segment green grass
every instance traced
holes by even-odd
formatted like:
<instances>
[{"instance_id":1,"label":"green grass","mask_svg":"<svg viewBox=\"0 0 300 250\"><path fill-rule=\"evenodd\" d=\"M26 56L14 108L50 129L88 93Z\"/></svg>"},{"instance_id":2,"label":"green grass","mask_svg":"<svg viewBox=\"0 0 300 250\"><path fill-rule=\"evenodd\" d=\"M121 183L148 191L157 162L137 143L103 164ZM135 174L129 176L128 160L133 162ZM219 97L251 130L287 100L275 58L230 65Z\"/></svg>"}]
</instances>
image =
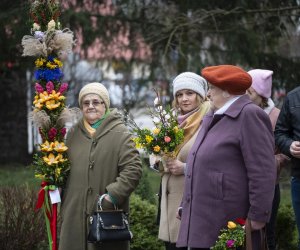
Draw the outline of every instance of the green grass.
<instances>
[{"instance_id":1,"label":"green grass","mask_svg":"<svg viewBox=\"0 0 300 250\"><path fill-rule=\"evenodd\" d=\"M28 185L32 187L39 187L40 183L40 181L36 179L35 178L33 169L27 166L24 166L16 164L11 164L13 165L1 165L0 168L0 186L13 186Z\"/></svg>"},{"instance_id":2,"label":"green grass","mask_svg":"<svg viewBox=\"0 0 300 250\"><path fill-rule=\"evenodd\" d=\"M291 200L290 183L290 172L289 168L284 168L281 172L280 176L280 180L281 196L281 204L283 205L287 204L291 204Z\"/></svg>"}]
</instances>

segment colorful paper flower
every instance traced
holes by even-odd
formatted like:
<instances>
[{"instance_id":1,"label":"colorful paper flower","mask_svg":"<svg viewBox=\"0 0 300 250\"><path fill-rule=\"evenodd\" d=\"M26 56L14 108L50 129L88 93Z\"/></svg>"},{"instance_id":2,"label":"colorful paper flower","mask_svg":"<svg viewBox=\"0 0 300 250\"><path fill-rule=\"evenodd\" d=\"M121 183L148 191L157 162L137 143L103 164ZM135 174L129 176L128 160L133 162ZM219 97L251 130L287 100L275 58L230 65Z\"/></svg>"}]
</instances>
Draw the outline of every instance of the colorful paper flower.
<instances>
[{"instance_id":1,"label":"colorful paper flower","mask_svg":"<svg viewBox=\"0 0 300 250\"><path fill-rule=\"evenodd\" d=\"M35 89L37 93L41 93L45 91L44 90L42 86L38 83L35 84Z\"/></svg>"},{"instance_id":2,"label":"colorful paper flower","mask_svg":"<svg viewBox=\"0 0 300 250\"><path fill-rule=\"evenodd\" d=\"M60 88L58 92L62 94L67 91L68 88L68 84L66 83L62 83L62 86L61 84Z\"/></svg>"},{"instance_id":3,"label":"colorful paper flower","mask_svg":"<svg viewBox=\"0 0 300 250\"><path fill-rule=\"evenodd\" d=\"M168 143L172 140L171 139L169 136L165 136L164 139L165 142Z\"/></svg>"},{"instance_id":4,"label":"colorful paper flower","mask_svg":"<svg viewBox=\"0 0 300 250\"><path fill-rule=\"evenodd\" d=\"M226 229L222 229L220 230L220 234L218 237L218 239L213 247L211 247L211 250L217 250L236 249L241 247L244 245L245 233L244 225L237 223L240 222L244 222L246 221L242 219L238 219L234 222L232 221L228 221Z\"/></svg>"}]
</instances>

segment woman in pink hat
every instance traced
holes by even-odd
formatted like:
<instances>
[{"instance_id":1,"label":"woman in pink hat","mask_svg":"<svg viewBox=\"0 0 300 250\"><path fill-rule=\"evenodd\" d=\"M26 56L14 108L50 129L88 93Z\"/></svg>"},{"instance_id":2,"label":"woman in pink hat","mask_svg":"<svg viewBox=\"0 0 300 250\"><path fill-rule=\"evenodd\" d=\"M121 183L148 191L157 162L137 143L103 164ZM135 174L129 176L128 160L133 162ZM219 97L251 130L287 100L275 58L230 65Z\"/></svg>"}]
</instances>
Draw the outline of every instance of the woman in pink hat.
<instances>
[{"instance_id":1,"label":"woman in pink hat","mask_svg":"<svg viewBox=\"0 0 300 250\"><path fill-rule=\"evenodd\" d=\"M273 71L261 69L253 69L248 72L252 78L252 83L251 87L246 91L252 101L257 105L263 109L269 116L272 124L273 132L279 115L280 109L276 108L274 103L271 98L272 83L272 79ZM280 198L279 175L281 169L286 162L288 157L276 151L275 156L275 161L277 169L277 179L276 183L271 215L269 223L268 222L266 226L267 230L267 238L268 246L269 250L276 250L275 231L276 218L280 202Z\"/></svg>"}]
</instances>

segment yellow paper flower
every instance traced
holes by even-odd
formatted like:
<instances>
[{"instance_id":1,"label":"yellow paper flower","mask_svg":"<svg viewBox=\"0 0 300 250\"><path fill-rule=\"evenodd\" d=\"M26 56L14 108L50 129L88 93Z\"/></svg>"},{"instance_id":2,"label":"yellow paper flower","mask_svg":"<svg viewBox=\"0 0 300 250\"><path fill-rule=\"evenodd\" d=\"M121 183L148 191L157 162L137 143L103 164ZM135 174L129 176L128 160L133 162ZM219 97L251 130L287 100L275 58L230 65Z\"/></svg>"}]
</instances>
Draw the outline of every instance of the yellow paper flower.
<instances>
[{"instance_id":1,"label":"yellow paper flower","mask_svg":"<svg viewBox=\"0 0 300 250\"><path fill-rule=\"evenodd\" d=\"M156 127L153 129L153 134L156 135L158 135L160 131L160 129Z\"/></svg>"},{"instance_id":2,"label":"yellow paper flower","mask_svg":"<svg viewBox=\"0 0 300 250\"><path fill-rule=\"evenodd\" d=\"M68 159L64 159L62 154L59 153L57 157L58 157L58 161L61 162L63 162L67 160Z\"/></svg>"},{"instance_id":3,"label":"yellow paper flower","mask_svg":"<svg viewBox=\"0 0 300 250\"><path fill-rule=\"evenodd\" d=\"M66 151L68 148L69 147L65 146L66 145L62 142L55 141L54 143L54 147L53 149L57 152L61 153Z\"/></svg>"},{"instance_id":4,"label":"yellow paper flower","mask_svg":"<svg viewBox=\"0 0 300 250\"><path fill-rule=\"evenodd\" d=\"M56 58L52 60L54 61L54 62L60 69L63 65L63 63L59 60Z\"/></svg>"},{"instance_id":5,"label":"yellow paper flower","mask_svg":"<svg viewBox=\"0 0 300 250\"><path fill-rule=\"evenodd\" d=\"M173 130L176 134L179 130L177 126L176 125L173 129Z\"/></svg>"},{"instance_id":6,"label":"yellow paper flower","mask_svg":"<svg viewBox=\"0 0 300 250\"><path fill-rule=\"evenodd\" d=\"M44 155L43 160L49 165L58 164L61 157L59 153L58 156L54 157L56 156L52 153L51 153L47 156L49 157L45 156Z\"/></svg>"},{"instance_id":7,"label":"yellow paper flower","mask_svg":"<svg viewBox=\"0 0 300 250\"><path fill-rule=\"evenodd\" d=\"M228 221L227 227L230 229L232 229L236 228L237 225L235 225L237 224L231 221Z\"/></svg>"},{"instance_id":8,"label":"yellow paper flower","mask_svg":"<svg viewBox=\"0 0 300 250\"><path fill-rule=\"evenodd\" d=\"M36 67L39 67L37 68L42 67L46 60L42 58L37 58L39 59L36 59L35 63Z\"/></svg>"},{"instance_id":9,"label":"yellow paper flower","mask_svg":"<svg viewBox=\"0 0 300 250\"><path fill-rule=\"evenodd\" d=\"M157 145L153 147L153 149L155 152L159 152L160 150L160 146Z\"/></svg>"},{"instance_id":10,"label":"yellow paper flower","mask_svg":"<svg viewBox=\"0 0 300 250\"><path fill-rule=\"evenodd\" d=\"M45 152L49 152L53 151L53 146L54 146L53 142L49 143L47 140L42 144L41 145L41 151Z\"/></svg>"},{"instance_id":11,"label":"yellow paper flower","mask_svg":"<svg viewBox=\"0 0 300 250\"><path fill-rule=\"evenodd\" d=\"M52 98L49 97L49 96L47 91L43 91L45 92L39 94L39 101L42 103L47 101Z\"/></svg>"},{"instance_id":12,"label":"yellow paper flower","mask_svg":"<svg viewBox=\"0 0 300 250\"><path fill-rule=\"evenodd\" d=\"M41 110L43 106L43 104L39 102L38 101L35 105L35 107L39 110Z\"/></svg>"},{"instance_id":13,"label":"yellow paper flower","mask_svg":"<svg viewBox=\"0 0 300 250\"><path fill-rule=\"evenodd\" d=\"M52 90L52 92L49 96L49 98L56 100L64 100L65 98L65 96L61 95L60 92L57 92L57 94L55 90Z\"/></svg>"},{"instance_id":14,"label":"yellow paper flower","mask_svg":"<svg viewBox=\"0 0 300 250\"><path fill-rule=\"evenodd\" d=\"M54 101L56 100L50 100L46 102L46 105L47 109L52 110L57 108L62 104L59 102Z\"/></svg>"},{"instance_id":15,"label":"yellow paper flower","mask_svg":"<svg viewBox=\"0 0 300 250\"><path fill-rule=\"evenodd\" d=\"M58 65L54 64L53 63L48 61L46 65L47 67L47 68L51 69L55 69L57 66Z\"/></svg>"},{"instance_id":16,"label":"yellow paper flower","mask_svg":"<svg viewBox=\"0 0 300 250\"><path fill-rule=\"evenodd\" d=\"M150 141L153 141L153 138L154 137L147 135L146 134L145 139L148 144L152 142Z\"/></svg>"},{"instance_id":17,"label":"yellow paper flower","mask_svg":"<svg viewBox=\"0 0 300 250\"><path fill-rule=\"evenodd\" d=\"M61 168L56 168L55 171L55 177L58 178L60 176L61 172Z\"/></svg>"}]
</instances>

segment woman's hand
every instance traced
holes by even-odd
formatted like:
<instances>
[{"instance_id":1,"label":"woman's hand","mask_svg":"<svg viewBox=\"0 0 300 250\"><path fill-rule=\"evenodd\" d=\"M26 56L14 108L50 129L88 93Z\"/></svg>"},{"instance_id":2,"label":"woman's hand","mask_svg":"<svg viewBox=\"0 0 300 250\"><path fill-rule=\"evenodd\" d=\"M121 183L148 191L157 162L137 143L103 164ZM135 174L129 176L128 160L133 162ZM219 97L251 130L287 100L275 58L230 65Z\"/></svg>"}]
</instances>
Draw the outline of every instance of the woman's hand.
<instances>
[{"instance_id":1,"label":"woman's hand","mask_svg":"<svg viewBox=\"0 0 300 250\"><path fill-rule=\"evenodd\" d=\"M166 162L166 165L170 172L174 175L183 175L184 173L184 169L185 163L182 162L176 159L168 158Z\"/></svg>"},{"instance_id":2,"label":"woman's hand","mask_svg":"<svg viewBox=\"0 0 300 250\"><path fill-rule=\"evenodd\" d=\"M177 211L176 216L177 219L181 220L182 212L182 207L179 207Z\"/></svg>"},{"instance_id":3,"label":"woman's hand","mask_svg":"<svg viewBox=\"0 0 300 250\"><path fill-rule=\"evenodd\" d=\"M293 141L293 142L290 147L290 151L291 155L295 157L296 158L300 158L300 142L298 141Z\"/></svg>"},{"instance_id":4,"label":"woman's hand","mask_svg":"<svg viewBox=\"0 0 300 250\"><path fill-rule=\"evenodd\" d=\"M265 223L263 222L255 221L251 220L251 227L252 231L258 230L262 229L265 225Z\"/></svg>"}]
</instances>

